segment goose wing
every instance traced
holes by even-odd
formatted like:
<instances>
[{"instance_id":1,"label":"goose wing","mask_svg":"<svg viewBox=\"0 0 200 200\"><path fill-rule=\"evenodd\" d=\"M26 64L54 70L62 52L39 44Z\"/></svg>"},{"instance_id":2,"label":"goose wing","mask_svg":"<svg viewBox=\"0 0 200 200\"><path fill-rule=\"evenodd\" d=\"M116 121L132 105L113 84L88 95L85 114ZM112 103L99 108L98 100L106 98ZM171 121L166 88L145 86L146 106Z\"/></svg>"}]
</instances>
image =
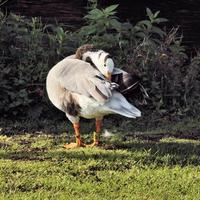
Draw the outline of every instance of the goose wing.
<instances>
[{"instance_id":1,"label":"goose wing","mask_svg":"<svg viewBox=\"0 0 200 200\"><path fill-rule=\"evenodd\" d=\"M57 78L59 81L61 86L68 90L72 92L78 93L89 97L93 97L96 100L100 102L104 102L108 100L111 97L113 88L117 87L116 86L106 80L99 71L93 68L89 63L76 59L71 59L67 58L57 64L56 68L58 69L57 72Z\"/></svg>"}]
</instances>

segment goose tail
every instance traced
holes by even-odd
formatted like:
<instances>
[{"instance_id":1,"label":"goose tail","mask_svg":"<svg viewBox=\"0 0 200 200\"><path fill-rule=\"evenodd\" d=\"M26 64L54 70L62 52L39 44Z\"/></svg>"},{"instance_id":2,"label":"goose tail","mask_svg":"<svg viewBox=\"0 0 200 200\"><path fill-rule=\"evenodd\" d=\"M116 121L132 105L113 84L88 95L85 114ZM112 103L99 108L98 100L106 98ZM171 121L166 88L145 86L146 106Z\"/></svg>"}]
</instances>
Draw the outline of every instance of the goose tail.
<instances>
[{"instance_id":1,"label":"goose tail","mask_svg":"<svg viewBox=\"0 0 200 200\"><path fill-rule=\"evenodd\" d=\"M108 106L111 112L114 113L119 114L126 117L131 118L141 117L141 111L137 108L131 104L126 100L124 96L117 92L114 92L112 98L110 102L107 103L109 104Z\"/></svg>"}]
</instances>

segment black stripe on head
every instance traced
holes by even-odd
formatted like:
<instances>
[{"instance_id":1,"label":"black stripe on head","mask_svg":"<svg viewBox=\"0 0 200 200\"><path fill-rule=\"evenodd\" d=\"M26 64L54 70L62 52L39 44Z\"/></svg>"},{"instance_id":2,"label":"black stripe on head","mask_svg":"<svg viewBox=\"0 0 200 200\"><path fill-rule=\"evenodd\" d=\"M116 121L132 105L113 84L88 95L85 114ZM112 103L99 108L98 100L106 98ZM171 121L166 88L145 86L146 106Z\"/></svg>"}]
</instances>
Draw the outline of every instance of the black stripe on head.
<instances>
[{"instance_id":1,"label":"black stripe on head","mask_svg":"<svg viewBox=\"0 0 200 200\"><path fill-rule=\"evenodd\" d=\"M93 62L89 56L87 58L86 56L85 62L90 63L93 68L97 69L97 67Z\"/></svg>"},{"instance_id":2,"label":"black stripe on head","mask_svg":"<svg viewBox=\"0 0 200 200\"><path fill-rule=\"evenodd\" d=\"M102 53L104 53L104 51L101 51L98 56L98 58L100 58Z\"/></svg>"},{"instance_id":3,"label":"black stripe on head","mask_svg":"<svg viewBox=\"0 0 200 200\"><path fill-rule=\"evenodd\" d=\"M112 59L110 55L111 54L107 54L104 59L104 66L106 64L106 60L109 58L111 58Z\"/></svg>"}]
</instances>

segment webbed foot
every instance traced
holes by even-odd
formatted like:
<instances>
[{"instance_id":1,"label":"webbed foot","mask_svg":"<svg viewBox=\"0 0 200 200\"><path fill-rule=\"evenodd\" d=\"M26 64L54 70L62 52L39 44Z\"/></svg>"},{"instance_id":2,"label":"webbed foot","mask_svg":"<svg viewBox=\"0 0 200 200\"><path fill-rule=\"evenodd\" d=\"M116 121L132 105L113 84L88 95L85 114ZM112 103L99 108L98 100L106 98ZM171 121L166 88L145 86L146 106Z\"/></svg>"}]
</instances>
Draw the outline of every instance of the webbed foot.
<instances>
[{"instance_id":1,"label":"webbed foot","mask_svg":"<svg viewBox=\"0 0 200 200\"><path fill-rule=\"evenodd\" d=\"M67 149L71 149L83 147L86 147L86 145L82 142L78 143L76 143L64 144L64 148Z\"/></svg>"}]
</instances>

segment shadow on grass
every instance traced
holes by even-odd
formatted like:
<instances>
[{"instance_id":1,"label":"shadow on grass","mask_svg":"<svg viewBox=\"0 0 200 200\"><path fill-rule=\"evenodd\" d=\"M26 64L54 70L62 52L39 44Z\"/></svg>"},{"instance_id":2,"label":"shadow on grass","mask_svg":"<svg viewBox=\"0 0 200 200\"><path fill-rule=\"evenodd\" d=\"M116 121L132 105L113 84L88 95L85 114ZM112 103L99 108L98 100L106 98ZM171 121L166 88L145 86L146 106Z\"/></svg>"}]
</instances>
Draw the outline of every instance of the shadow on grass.
<instances>
[{"instance_id":1,"label":"shadow on grass","mask_svg":"<svg viewBox=\"0 0 200 200\"><path fill-rule=\"evenodd\" d=\"M59 147L54 146L54 149L42 148L33 148L23 149L15 151L0 151L0 159L10 159L16 161L39 161L62 162L71 162L75 161L84 162L92 159L98 161L111 162L121 163L129 168L134 164L144 165L167 166L171 166L178 165L182 166L191 165L197 166L200 165L200 144L187 142L186 143L166 142L160 142L138 141L133 141L133 142L113 144L112 145L106 144L100 148L88 149L81 148L77 150L66 150Z\"/></svg>"}]
</instances>

